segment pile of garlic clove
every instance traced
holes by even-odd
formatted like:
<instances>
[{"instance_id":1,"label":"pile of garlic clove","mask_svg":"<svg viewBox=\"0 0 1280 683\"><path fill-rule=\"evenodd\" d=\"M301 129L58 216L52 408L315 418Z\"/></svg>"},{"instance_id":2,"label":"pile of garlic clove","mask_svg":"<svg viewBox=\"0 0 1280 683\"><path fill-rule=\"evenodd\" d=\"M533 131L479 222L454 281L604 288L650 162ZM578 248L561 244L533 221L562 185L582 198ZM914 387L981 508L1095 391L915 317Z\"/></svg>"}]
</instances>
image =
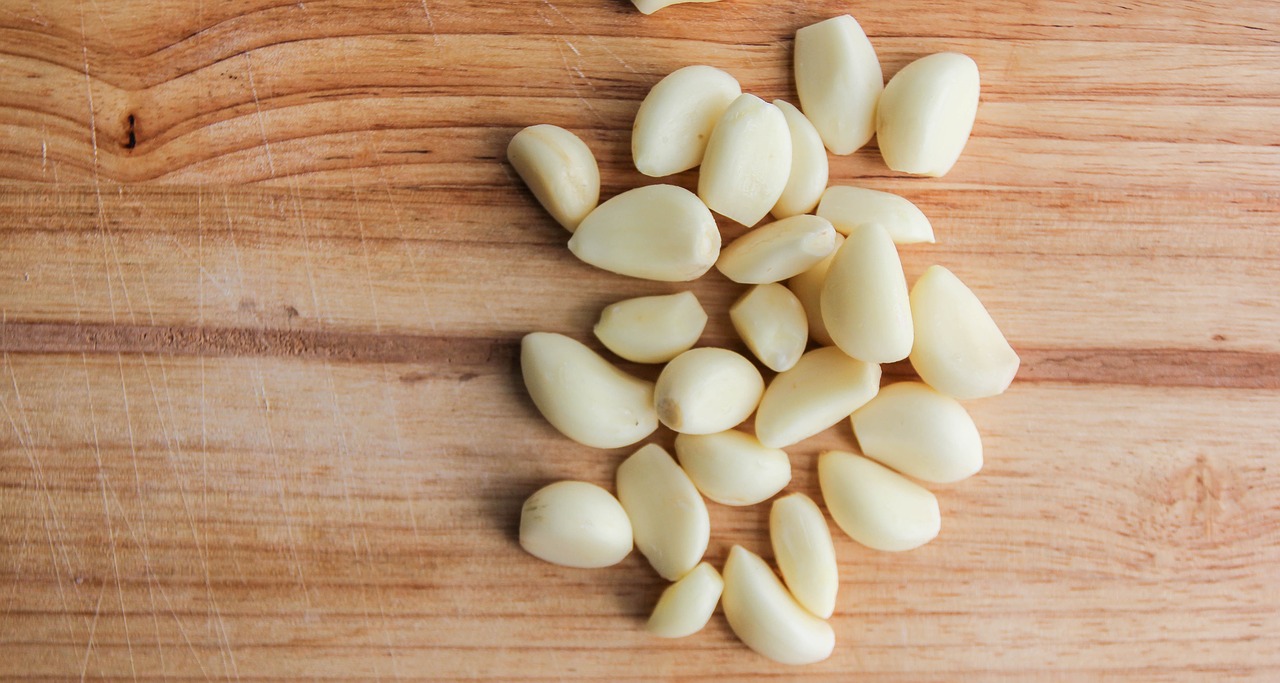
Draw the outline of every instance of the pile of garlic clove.
<instances>
[{"instance_id":1,"label":"pile of garlic clove","mask_svg":"<svg viewBox=\"0 0 1280 683\"><path fill-rule=\"evenodd\" d=\"M906 551L930 542L941 531L937 497L920 483L955 483L983 467L982 438L960 401L1000 395L1014 379L1020 360L977 296L950 270L934 264L908 289L897 245L934 242L933 226L923 212L903 196L865 188L828 185L828 153L851 154L875 136L888 167L911 174L940 177L954 165L971 133L980 83L973 59L954 53L932 54L905 67L885 85L876 53L856 20L846 14L797 30L794 67L801 108L744 94L734 76L712 66L685 66L655 84L639 107L632 134L632 157L639 172L656 178L700 167L696 193L668 183L638 187L598 204L601 177L591 151L576 135L555 126L537 125L517 133L508 149L509 161L547 211L572 234L568 248L585 263L622 275L676 283L697 279L713 267L733 282L751 285L729 310L732 325L760 365L775 374L767 381L754 361L729 349L696 346L709 317L692 291L635 298L606 306L593 332L607 350L634 363L665 364L655 383L629 375L576 339L539 331L523 337L520 358L525 385L537 408L558 431L583 445L614 449L642 442L663 424L677 433L674 457L657 444L644 445L616 470L616 498L598 485L575 481L558 481L530 495L521 512L520 544L540 559L570 567L605 567L621 561L635 545L657 573L671 583L653 609L647 630L665 639L689 636L706 625L719 603L732 630L750 648L779 663L821 662L832 653L836 637L830 625L839 586L835 547L822 509L801 492L774 499L768 528L781 579L760 556L735 544L720 574L703 559L712 534L705 499L733 507L759 504L783 492L792 479L788 448L848 419L860 451L828 450L817 458L818 482L830 517L850 538L874 550ZM751 228L769 214L774 218L723 248L713 212ZM881 365L908 359L922 380L881 385ZM739 428L754 413L754 430Z\"/></svg>"}]
</instances>

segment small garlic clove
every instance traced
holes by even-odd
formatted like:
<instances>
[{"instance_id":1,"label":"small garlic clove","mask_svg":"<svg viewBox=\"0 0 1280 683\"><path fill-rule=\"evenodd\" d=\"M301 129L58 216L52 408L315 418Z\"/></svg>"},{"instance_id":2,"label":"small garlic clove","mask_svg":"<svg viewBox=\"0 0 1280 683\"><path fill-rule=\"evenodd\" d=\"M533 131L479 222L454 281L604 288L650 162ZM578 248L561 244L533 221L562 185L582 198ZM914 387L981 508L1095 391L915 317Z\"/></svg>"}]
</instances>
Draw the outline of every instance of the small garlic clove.
<instances>
[{"instance_id":1,"label":"small garlic clove","mask_svg":"<svg viewBox=\"0 0 1280 683\"><path fill-rule=\"evenodd\" d=\"M680 434L675 438L675 450L681 465L702 494L715 502L732 506L753 505L768 499L783 489L791 481L791 470L789 458L785 451L766 447L753 436L739 431L729 430L720 433L702 435Z\"/></svg>"},{"instance_id":2,"label":"small garlic clove","mask_svg":"<svg viewBox=\"0 0 1280 683\"><path fill-rule=\"evenodd\" d=\"M567 230L574 232L582 219L597 206L600 190L600 176L595 158L585 143L571 132L553 125L544 124L528 127L518 132L509 143L507 150L508 160L542 206Z\"/></svg>"},{"instance_id":3,"label":"small garlic clove","mask_svg":"<svg viewBox=\"0 0 1280 683\"><path fill-rule=\"evenodd\" d=\"M698 195L710 209L746 226L752 226L766 216L781 196L789 177L792 151L790 133L786 119L781 110L753 95L743 94L736 99L718 121L707 144L699 175Z\"/></svg>"},{"instance_id":4,"label":"small garlic clove","mask_svg":"<svg viewBox=\"0 0 1280 683\"><path fill-rule=\"evenodd\" d=\"M639 107L633 126L631 148L637 170L648 176L659 177L681 172L696 167L701 163L707 143L717 122L730 105L741 93L740 85L734 77L720 69L703 65L693 65L676 70L653 86Z\"/></svg>"},{"instance_id":5,"label":"small garlic clove","mask_svg":"<svg viewBox=\"0 0 1280 683\"><path fill-rule=\"evenodd\" d=\"M795 215L810 213L818 203L827 185L829 177L829 165L822 139L814 125L798 108L782 100L774 100L773 104L781 110L787 122L792 144L792 160L790 173L782 195L770 212L777 218L784 218Z\"/></svg>"},{"instance_id":6,"label":"small garlic clove","mask_svg":"<svg viewBox=\"0 0 1280 683\"><path fill-rule=\"evenodd\" d=\"M700 3L715 2L719 0L632 0L632 4L644 15L650 15L666 7L677 4L690 3Z\"/></svg>"},{"instance_id":7,"label":"small garlic clove","mask_svg":"<svg viewBox=\"0 0 1280 683\"><path fill-rule=\"evenodd\" d=\"M842 15L799 29L795 34L794 63L795 82L802 110L820 134L828 150L837 155L848 155L865 145L875 132L876 106L884 86L883 73L874 49L858 22L848 15Z\"/></svg>"},{"instance_id":8,"label":"small garlic clove","mask_svg":"<svg viewBox=\"0 0 1280 683\"><path fill-rule=\"evenodd\" d=\"M721 602L726 619L734 633L751 649L772 660L784 664L801 665L819 662L829 658L835 643L834 631L828 623L807 611L794 598L762 558L736 544L731 550L723 570L724 586Z\"/></svg>"},{"instance_id":9,"label":"small garlic clove","mask_svg":"<svg viewBox=\"0 0 1280 683\"><path fill-rule=\"evenodd\" d=\"M776 372L783 372L794 366L804 352L808 339L808 325L804 308L796 296L788 288L776 283L755 286L749 290L730 307L729 314L734 328L753 354L765 365Z\"/></svg>"},{"instance_id":10,"label":"small garlic clove","mask_svg":"<svg viewBox=\"0 0 1280 683\"><path fill-rule=\"evenodd\" d=\"M633 546L632 529L629 519L619 502L600 486L580 481L560 481L542 488L529 497L522 507L518 541L527 552L548 562L569 567L596 568L617 564L629 554Z\"/></svg>"},{"instance_id":11,"label":"small garlic clove","mask_svg":"<svg viewBox=\"0 0 1280 683\"><path fill-rule=\"evenodd\" d=\"M746 420L756 408L764 389L763 379L754 365L741 355L726 349L705 347L687 351L669 362L660 374L655 387L654 399L659 420L675 432L691 434L709 434L727 430Z\"/></svg>"},{"instance_id":12,"label":"small garlic clove","mask_svg":"<svg viewBox=\"0 0 1280 683\"><path fill-rule=\"evenodd\" d=\"M934 243L935 239L930 221L919 208L905 198L892 193L850 186L833 186L826 189L817 208L817 214L829 220L837 231L847 236L856 226L877 223L886 230L895 244Z\"/></svg>"},{"instance_id":13,"label":"small garlic clove","mask_svg":"<svg viewBox=\"0 0 1280 683\"><path fill-rule=\"evenodd\" d=\"M569 242L569 249L584 262L618 274L659 281L688 281L698 278L710 269L719 255L721 240L719 230L712 214L697 196L685 189L670 185L652 185L633 189L618 195L601 204L582 221Z\"/></svg>"},{"instance_id":14,"label":"small garlic clove","mask_svg":"<svg viewBox=\"0 0 1280 683\"><path fill-rule=\"evenodd\" d=\"M837 348L825 347L813 350L803 355L793 368L776 376L762 396L755 421L756 435L762 444L775 448L783 448L819 433L843 420L877 394L882 370L878 365L851 358Z\"/></svg>"},{"instance_id":15,"label":"small garlic clove","mask_svg":"<svg viewBox=\"0 0 1280 683\"><path fill-rule=\"evenodd\" d=\"M854 540L873 549L885 551L906 551L922 546L938 535L941 521L937 499L931 492L903 476L871 460L848 452L828 451L819 456L819 482L826 505L837 525Z\"/></svg>"},{"instance_id":16,"label":"small garlic clove","mask_svg":"<svg viewBox=\"0 0 1280 683\"><path fill-rule=\"evenodd\" d=\"M526 387L535 405L551 424L567 437L585 445L598 448L616 448L636 443L657 429L657 416L653 407L654 385L625 373L579 342L560 334L536 332L524 336L521 345L521 370Z\"/></svg>"},{"instance_id":17,"label":"small garlic clove","mask_svg":"<svg viewBox=\"0 0 1280 683\"><path fill-rule=\"evenodd\" d=\"M835 251L836 232L828 220L814 215L798 215L772 222L743 235L723 249L716 263L716 268L732 281L745 284L758 284L778 282L802 273L812 267Z\"/></svg>"},{"instance_id":18,"label":"small garlic clove","mask_svg":"<svg viewBox=\"0 0 1280 683\"><path fill-rule=\"evenodd\" d=\"M954 165L965 147L975 121L980 93L980 79L977 64L967 55L949 52L930 55L910 63L896 74L885 88L878 105L877 139L882 156L891 169L901 172L934 177L945 175Z\"/></svg>"},{"instance_id":19,"label":"small garlic clove","mask_svg":"<svg viewBox=\"0 0 1280 683\"><path fill-rule=\"evenodd\" d=\"M906 475L931 483L955 483L977 473L983 465L983 453L980 435L971 417L959 402L919 382L898 382L881 389L877 396L852 415L852 426L861 450L866 456Z\"/></svg>"},{"instance_id":20,"label":"small garlic clove","mask_svg":"<svg viewBox=\"0 0 1280 683\"><path fill-rule=\"evenodd\" d=\"M834 253L804 272L791 278L786 285L803 305L808 323L808 335L814 342L822 346L830 346L835 345L822 319L820 300L822 290L831 262L834 258ZM844 237L837 232L835 243L836 251L844 243Z\"/></svg>"},{"instance_id":21,"label":"small garlic clove","mask_svg":"<svg viewBox=\"0 0 1280 683\"><path fill-rule=\"evenodd\" d=\"M951 272L942 266L933 265L914 284L910 297L916 340L910 356L912 365L925 383L937 390L958 399L975 399L998 395L1006 390L1017 372L1020 360L986 309L970 289Z\"/></svg>"},{"instance_id":22,"label":"small garlic clove","mask_svg":"<svg viewBox=\"0 0 1280 683\"><path fill-rule=\"evenodd\" d=\"M610 351L627 360L642 363L664 363L693 347L704 330L708 316L691 290L675 294L633 298L611 304L604 309L594 329L594 334Z\"/></svg>"},{"instance_id":23,"label":"small garlic clove","mask_svg":"<svg viewBox=\"0 0 1280 683\"><path fill-rule=\"evenodd\" d=\"M774 501L770 515L770 535L775 557L784 581L798 603L817 616L827 620L834 611L839 584L838 568L832 538L822 512L814 501L802 493L794 493Z\"/></svg>"},{"instance_id":24,"label":"small garlic clove","mask_svg":"<svg viewBox=\"0 0 1280 683\"><path fill-rule=\"evenodd\" d=\"M709 543L710 523L705 503L690 479L665 450L655 444L649 444L634 453L618 467L616 478L618 498L631 523L636 546L658 573L667 580L674 581L684 576L699 563Z\"/></svg>"},{"instance_id":25,"label":"small garlic clove","mask_svg":"<svg viewBox=\"0 0 1280 683\"><path fill-rule=\"evenodd\" d=\"M911 308L905 276L896 248L887 232L878 224L855 227L835 255L827 274L820 300L823 320L836 345L848 355L872 363L888 363L905 359L911 352L914 332L912 327Z\"/></svg>"},{"instance_id":26,"label":"small garlic clove","mask_svg":"<svg viewBox=\"0 0 1280 683\"><path fill-rule=\"evenodd\" d=\"M686 575L663 591L645 627L652 634L665 638L681 638L700 631L709 621L714 612L723 591L724 581L712 565L704 561Z\"/></svg>"}]
</instances>

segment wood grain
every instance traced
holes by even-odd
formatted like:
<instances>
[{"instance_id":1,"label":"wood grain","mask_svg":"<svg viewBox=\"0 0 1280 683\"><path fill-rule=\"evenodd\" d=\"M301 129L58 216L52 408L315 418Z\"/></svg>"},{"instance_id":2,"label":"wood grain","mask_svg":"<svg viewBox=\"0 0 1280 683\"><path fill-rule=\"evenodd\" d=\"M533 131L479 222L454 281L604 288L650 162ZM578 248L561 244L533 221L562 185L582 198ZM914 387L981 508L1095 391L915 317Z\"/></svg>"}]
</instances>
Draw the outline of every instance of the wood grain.
<instances>
[{"instance_id":1,"label":"wood grain","mask_svg":"<svg viewBox=\"0 0 1280 683\"><path fill-rule=\"evenodd\" d=\"M1025 361L1010 393L969 404L986 442L987 466L975 479L939 490L945 525L939 540L911 554L872 553L838 534L842 580L833 659L799 671L770 664L739 645L719 616L695 638L657 643L640 628L663 584L636 554L609 571L570 571L533 560L513 540L520 502L540 485L566 476L607 484L627 450L595 451L565 440L540 418L520 387L515 349L522 334L540 328L585 338L601 306L620 298L683 288L616 277L580 264L501 158L507 139L522 126L548 121L579 131L598 154L606 196L646 181L629 166L628 129L640 98L663 74L692 62L719 65L760 96L794 99L788 50L795 28L849 10L843 4L730 0L639 15L624 1L281 0L0 0L0 677L7 680L132 679L738 680L803 675L821 680L1275 680L1280 674L1280 469L1280 126L1280 7L1269 0L1138 3L1037 0L869 2L855 8L890 75L921 54L955 48L976 57L985 79L978 124L961 163L943 180L908 179L886 170L873 146L832 163L833 179L908 195L932 218L940 243L902 249L909 279L936 261L953 269L981 295ZM766 553L767 508L711 507L715 564L735 542ZM740 348L724 312L742 289L713 274L691 285L712 315L704 343ZM812 459L820 449L853 445L847 424L793 448L794 489L818 495Z\"/></svg>"}]
</instances>

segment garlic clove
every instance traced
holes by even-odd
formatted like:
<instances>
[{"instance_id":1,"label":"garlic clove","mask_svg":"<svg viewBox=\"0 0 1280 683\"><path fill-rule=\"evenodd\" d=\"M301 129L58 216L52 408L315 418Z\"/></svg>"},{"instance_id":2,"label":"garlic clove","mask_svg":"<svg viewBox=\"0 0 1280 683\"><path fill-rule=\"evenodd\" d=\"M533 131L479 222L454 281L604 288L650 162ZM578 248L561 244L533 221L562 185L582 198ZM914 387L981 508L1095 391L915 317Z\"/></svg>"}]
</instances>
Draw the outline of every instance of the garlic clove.
<instances>
[{"instance_id":1,"label":"garlic clove","mask_svg":"<svg viewBox=\"0 0 1280 683\"><path fill-rule=\"evenodd\" d=\"M941 521L937 499L931 492L903 476L871 460L848 452L828 451L819 456L819 482L826 505L837 525L854 540L873 549L885 551L906 551L922 546L938 535Z\"/></svg>"},{"instance_id":2,"label":"garlic clove","mask_svg":"<svg viewBox=\"0 0 1280 683\"><path fill-rule=\"evenodd\" d=\"M521 513L519 542L526 551L539 558L558 565L582 568L598 568L617 564L629 554L633 545L632 528L628 517L619 502L600 486L580 481L559 481L538 490L525 501Z\"/></svg>"},{"instance_id":3,"label":"garlic clove","mask_svg":"<svg viewBox=\"0 0 1280 683\"><path fill-rule=\"evenodd\" d=\"M772 448L784 448L816 434L840 422L877 394L882 370L878 365L851 358L837 348L825 347L810 351L802 356L793 368L777 375L767 388L760 402L755 421L756 434L761 443Z\"/></svg>"},{"instance_id":4,"label":"garlic clove","mask_svg":"<svg viewBox=\"0 0 1280 683\"><path fill-rule=\"evenodd\" d=\"M965 147L975 121L980 93L980 79L977 65L969 56L948 51L927 56L910 63L896 74L885 88L878 105L877 135L879 148L886 163L892 170L924 176L943 176L953 167Z\"/></svg>"},{"instance_id":5,"label":"garlic clove","mask_svg":"<svg viewBox=\"0 0 1280 683\"><path fill-rule=\"evenodd\" d=\"M639 107L633 126L631 148L636 168L645 175L659 177L681 172L696 167L701 163L711 133L719 119L741 92L738 80L720 69L703 65L692 65L673 71L652 87Z\"/></svg>"},{"instance_id":6,"label":"garlic clove","mask_svg":"<svg viewBox=\"0 0 1280 683\"><path fill-rule=\"evenodd\" d=\"M782 100L774 100L773 104L781 110L787 122L792 144L792 159L790 173L782 194L770 212L777 218L784 218L795 215L810 213L818 203L827 185L829 177L829 165L822 139L814 125L798 108Z\"/></svg>"},{"instance_id":7,"label":"garlic clove","mask_svg":"<svg viewBox=\"0 0 1280 683\"><path fill-rule=\"evenodd\" d=\"M761 362L775 372L783 372L794 366L804 352L808 339L808 325L804 308L797 297L788 288L776 283L755 286L750 289L731 306L729 313L733 326L746 345Z\"/></svg>"},{"instance_id":8,"label":"garlic clove","mask_svg":"<svg viewBox=\"0 0 1280 683\"><path fill-rule=\"evenodd\" d=\"M642 363L664 363L693 347L704 330L708 317L692 291L687 291L674 294L633 298L611 304L604 309L594 329L594 334L610 351L627 360Z\"/></svg>"},{"instance_id":9,"label":"garlic clove","mask_svg":"<svg viewBox=\"0 0 1280 683\"><path fill-rule=\"evenodd\" d=\"M973 292L950 271L934 264L914 284L910 297L916 340L910 355L912 365L923 380L934 389L958 399L975 399L997 395L1005 391L1017 373L1020 360L986 309Z\"/></svg>"},{"instance_id":10,"label":"garlic clove","mask_svg":"<svg viewBox=\"0 0 1280 683\"><path fill-rule=\"evenodd\" d=\"M808 323L808 335L817 344L823 346L832 346L834 343L822 319L820 302L822 289L834 255L833 253L804 272L791 278L786 285L803 305ZM837 232L835 240L836 251L844 243L844 237Z\"/></svg>"},{"instance_id":11,"label":"garlic clove","mask_svg":"<svg viewBox=\"0 0 1280 683\"><path fill-rule=\"evenodd\" d=\"M600 176L595 158L585 143L570 131L553 125L543 124L528 127L518 132L508 144L507 152L508 160L542 206L567 230L574 232L583 218L597 206L600 190Z\"/></svg>"},{"instance_id":12,"label":"garlic clove","mask_svg":"<svg viewBox=\"0 0 1280 683\"><path fill-rule=\"evenodd\" d=\"M724 585L723 579L713 566L706 562L702 562L690 572L670 586L662 593L645 627L652 634L666 638L681 638L700 631L710 620L722 594Z\"/></svg>"},{"instance_id":13,"label":"garlic clove","mask_svg":"<svg viewBox=\"0 0 1280 683\"><path fill-rule=\"evenodd\" d=\"M698 197L685 189L670 185L652 185L633 189L609 199L584 218L569 242L569 249L584 262L618 274L659 281L688 281L700 277L713 266L719 254L721 239L714 217Z\"/></svg>"},{"instance_id":14,"label":"garlic clove","mask_svg":"<svg viewBox=\"0 0 1280 683\"><path fill-rule=\"evenodd\" d=\"M748 647L771 660L785 664L801 665L819 662L828 658L835 647L834 631L828 623L805 610L792 596L762 558L736 544L731 550L723 570L724 586L721 602L726 619L734 632Z\"/></svg>"},{"instance_id":15,"label":"garlic clove","mask_svg":"<svg viewBox=\"0 0 1280 683\"><path fill-rule=\"evenodd\" d=\"M785 488L792 478L789 458L785 451L766 447L753 436L740 431L728 430L723 432L703 435L679 434L675 441L675 450L681 466L704 496L718 503L733 506L752 505L766 500Z\"/></svg>"},{"instance_id":16,"label":"garlic clove","mask_svg":"<svg viewBox=\"0 0 1280 683\"><path fill-rule=\"evenodd\" d=\"M914 335L908 291L902 265L894 244L886 231L877 224L855 227L836 254L827 273L820 300L823 321L835 344L848 355L872 363L889 363L904 359L910 354Z\"/></svg>"},{"instance_id":17,"label":"garlic clove","mask_svg":"<svg viewBox=\"0 0 1280 683\"><path fill-rule=\"evenodd\" d=\"M798 603L817 616L827 620L834 611L839 584L838 568L832 538L823 514L815 502L803 493L794 493L774 501L770 515L770 536L775 557L784 581Z\"/></svg>"},{"instance_id":18,"label":"garlic clove","mask_svg":"<svg viewBox=\"0 0 1280 683\"><path fill-rule=\"evenodd\" d=\"M777 202L786 186L790 171L792 151L790 133L786 119L781 110L753 95L743 94L734 101L718 121L707 144L699 175L698 195L710 209L746 226L752 226L761 220Z\"/></svg>"},{"instance_id":19,"label":"garlic clove","mask_svg":"<svg viewBox=\"0 0 1280 683\"><path fill-rule=\"evenodd\" d=\"M761 284L781 281L804 272L835 251L836 232L827 219L811 215L798 215L772 222L743 235L723 249L716 263L716 268L732 281L745 284Z\"/></svg>"},{"instance_id":20,"label":"garlic clove","mask_svg":"<svg viewBox=\"0 0 1280 683\"><path fill-rule=\"evenodd\" d=\"M817 214L831 222L837 231L846 235L857 226L877 223L886 230L895 244L934 243L935 239L930 221L919 208L905 198L892 193L850 186L833 186L826 189L817 208Z\"/></svg>"},{"instance_id":21,"label":"garlic clove","mask_svg":"<svg viewBox=\"0 0 1280 683\"><path fill-rule=\"evenodd\" d=\"M659 420L675 432L691 434L709 434L727 430L746 420L756 408L764 389L763 379L754 365L741 355L726 349L706 347L687 351L669 362L659 376L655 388L654 399Z\"/></svg>"},{"instance_id":22,"label":"garlic clove","mask_svg":"<svg viewBox=\"0 0 1280 683\"><path fill-rule=\"evenodd\" d=\"M930 483L955 483L976 474L983 466L983 453L980 435L971 417L959 402L919 382L899 382L882 388L877 396L852 415L852 426L861 450L865 455L901 473Z\"/></svg>"},{"instance_id":23,"label":"garlic clove","mask_svg":"<svg viewBox=\"0 0 1280 683\"><path fill-rule=\"evenodd\" d=\"M636 546L660 575L670 581L678 580L694 568L700 561L709 543L710 523L705 503L690 479L665 450L655 444L649 444L634 453L619 466L616 476L618 498L631 523Z\"/></svg>"},{"instance_id":24,"label":"garlic clove","mask_svg":"<svg viewBox=\"0 0 1280 683\"><path fill-rule=\"evenodd\" d=\"M883 73L874 49L858 22L848 15L842 15L799 29L795 34L794 69L795 79L802 110L820 134L828 150L837 155L848 155L865 145L875 132L876 106L884 86Z\"/></svg>"}]
</instances>

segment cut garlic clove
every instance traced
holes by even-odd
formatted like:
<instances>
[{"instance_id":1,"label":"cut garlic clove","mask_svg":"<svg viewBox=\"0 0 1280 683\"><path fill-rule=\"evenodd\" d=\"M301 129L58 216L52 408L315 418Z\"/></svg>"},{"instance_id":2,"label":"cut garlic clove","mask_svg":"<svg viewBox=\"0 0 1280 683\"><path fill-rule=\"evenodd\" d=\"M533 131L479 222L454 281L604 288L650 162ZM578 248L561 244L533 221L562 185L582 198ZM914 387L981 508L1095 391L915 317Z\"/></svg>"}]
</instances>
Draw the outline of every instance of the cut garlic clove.
<instances>
[{"instance_id":1,"label":"cut garlic clove","mask_svg":"<svg viewBox=\"0 0 1280 683\"><path fill-rule=\"evenodd\" d=\"M830 264L834 257L834 253L816 264L805 272L795 276L788 281L787 286L802 304L808 323L808 334L813 341L822 346L832 346L834 343L822 319L820 302L822 290ZM844 237L837 233L835 241L836 251L844 243Z\"/></svg>"},{"instance_id":2,"label":"cut garlic clove","mask_svg":"<svg viewBox=\"0 0 1280 683\"><path fill-rule=\"evenodd\" d=\"M834 631L828 623L805 610L792 596L762 558L736 544L731 550L723 571L724 589L721 601L726 619L734 633L751 649L775 662L797 665L816 663L828 658L835 647Z\"/></svg>"},{"instance_id":3,"label":"cut garlic clove","mask_svg":"<svg viewBox=\"0 0 1280 683\"><path fill-rule=\"evenodd\" d=\"M857 21L846 14L799 29L795 34L794 65L795 80L802 110L820 134L826 146L833 154L842 155L850 154L866 144L874 134L877 102L884 87L883 73L874 49Z\"/></svg>"},{"instance_id":4,"label":"cut garlic clove","mask_svg":"<svg viewBox=\"0 0 1280 683\"><path fill-rule=\"evenodd\" d=\"M958 399L975 399L997 395L1005 391L1017 373L1020 360L986 309L973 292L950 271L934 264L914 284L910 297L916 340L910 356L912 365L924 381L934 389Z\"/></svg>"},{"instance_id":5,"label":"cut garlic clove","mask_svg":"<svg viewBox=\"0 0 1280 683\"><path fill-rule=\"evenodd\" d=\"M891 170L934 177L945 175L957 161L971 133L979 103L980 79L977 64L967 55L949 52L930 55L912 62L895 75L885 88L878 105L877 139L882 156Z\"/></svg>"},{"instance_id":6,"label":"cut garlic clove","mask_svg":"<svg viewBox=\"0 0 1280 683\"><path fill-rule=\"evenodd\" d=\"M836 233L830 222L823 218L811 215L798 215L778 220L746 233L723 249L716 263L716 268L732 281L745 284L761 284L781 281L804 272L834 252Z\"/></svg>"},{"instance_id":7,"label":"cut garlic clove","mask_svg":"<svg viewBox=\"0 0 1280 683\"><path fill-rule=\"evenodd\" d=\"M581 220L597 206L600 190L600 177L596 161L587 145L573 133L553 125L543 124L528 127L518 132L509 143L507 150L508 160L542 206L564 227L571 232L575 231Z\"/></svg>"},{"instance_id":8,"label":"cut garlic clove","mask_svg":"<svg viewBox=\"0 0 1280 683\"><path fill-rule=\"evenodd\" d=\"M753 95L743 94L736 99L717 122L707 145L699 174L698 195L710 209L746 226L752 226L763 218L778 201L787 183L791 164L791 138L786 119L781 110Z\"/></svg>"},{"instance_id":9,"label":"cut garlic clove","mask_svg":"<svg viewBox=\"0 0 1280 683\"><path fill-rule=\"evenodd\" d=\"M603 310L593 333L610 351L627 360L642 363L664 363L693 347L704 330L708 317L693 292L687 291L675 294L632 298L609 305Z\"/></svg>"},{"instance_id":10,"label":"cut garlic clove","mask_svg":"<svg viewBox=\"0 0 1280 683\"><path fill-rule=\"evenodd\" d=\"M820 300L823 320L835 344L849 356L872 363L889 363L904 359L911 353L913 336L910 300L901 262L894 244L886 231L877 224L855 227L835 255L827 274Z\"/></svg>"},{"instance_id":11,"label":"cut garlic clove","mask_svg":"<svg viewBox=\"0 0 1280 683\"><path fill-rule=\"evenodd\" d=\"M569 567L596 568L617 564L629 554L633 545L632 528L628 516L615 498L601 487L581 481L559 481L538 490L525 501L521 513L519 542L527 552L548 562Z\"/></svg>"},{"instance_id":12,"label":"cut garlic clove","mask_svg":"<svg viewBox=\"0 0 1280 683\"><path fill-rule=\"evenodd\" d=\"M823 514L814 501L802 493L794 493L774 501L770 516L770 535L775 557L784 580L797 602L815 615L825 619L830 618L834 610L839 584L838 568L832 538Z\"/></svg>"},{"instance_id":13,"label":"cut garlic clove","mask_svg":"<svg viewBox=\"0 0 1280 683\"><path fill-rule=\"evenodd\" d=\"M871 460L848 452L828 451L819 456L819 482L826 505L837 525L854 540L870 548L885 551L904 551L919 547L936 537L940 529L940 512L936 498L931 492L903 476Z\"/></svg>"},{"instance_id":14,"label":"cut garlic clove","mask_svg":"<svg viewBox=\"0 0 1280 683\"><path fill-rule=\"evenodd\" d=\"M719 0L632 0L633 5L644 15L650 15L666 7L677 4L690 3L700 3L715 2Z\"/></svg>"},{"instance_id":15,"label":"cut garlic clove","mask_svg":"<svg viewBox=\"0 0 1280 683\"><path fill-rule=\"evenodd\" d=\"M655 387L654 399L659 420L675 432L691 434L709 434L727 430L746 420L756 408L764 389L763 379L754 365L741 355L726 349L708 347L689 350L669 362L660 374Z\"/></svg>"},{"instance_id":16,"label":"cut garlic clove","mask_svg":"<svg viewBox=\"0 0 1280 683\"><path fill-rule=\"evenodd\" d=\"M825 347L805 353L793 368L776 376L762 396L755 421L756 436L764 445L775 448L786 447L818 433L840 422L876 395L881 375L880 366L851 358L837 348Z\"/></svg>"},{"instance_id":17,"label":"cut garlic clove","mask_svg":"<svg viewBox=\"0 0 1280 683\"><path fill-rule=\"evenodd\" d=\"M877 396L852 415L852 426L862 452L868 457L904 474L930 483L954 483L977 473L983 465L983 453L980 435L972 419L959 402L919 382L900 382L882 388Z\"/></svg>"},{"instance_id":18,"label":"cut garlic clove","mask_svg":"<svg viewBox=\"0 0 1280 683\"><path fill-rule=\"evenodd\" d=\"M804 308L796 296L784 286L775 283L754 286L733 304L729 311L731 321L738 334L751 351L763 364L776 372L783 372L794 366L804 352L808 339L808 325Z\"/></svg>"},{"instance_id":19,"label":"cut garlic clove","mask_svg":"<svg viewBox=\"0 0 1280 683\"><path fill-rule=\"evenodd\" d=\"M812 122L796 107L782 100L776 100L772 103L781 110L786 120L792 141L792 160L790 173L782 195L770 212L778 219L796 215L810 213L818 203L827 185L829 174L829 165L822 139Z\"/></svg>"},{"instance_id":20,"label":"cut garlic clove","mask_svg":"<svg viewBox=\"0 0 1280 683\"><path fill-rule=\"evenodd\" d=\"M670 185L654 185L636 188L618 195L601 204L582 221L569 242L569 249L584 262L618 274L659 281L688 281L698 278L710 269L719 255L721 239L714 217L698 197L685 189Z\"/></svg>"},{"instance_id":21,"label":"cut garlic clove","mask_svg":"<svg viewBox=\"0 0 1280 683\"><path fill-rule=\"evenodd\" d=\"M707 143L718 120L741 93L738 81L728 73L710 66L694 65L675 70L653 86L639 107L633 126L631 147L636 169L647 176L660 177L694 168L701 163Z\"/></svg>"},{"instance_id":22,"label":"cut garlic clove","mask_svg":"<svg viewBox=\"0 0 1280 683\"><path fill-rule=\"evenodd\" d=\"M785 451L766 447L750 434L732 430L703 435L679 434L675 441L675 450L681 465L702 494L714 501L725 505L740 506L753 505L768 499L783 489L791 480L791 470L789 458Z\"/></svg>"},{"instance_id":23,"label":"cut garlic clove","mask_svg":"<svg viewBox=\"0 0 1280 683\"><path fill-rule=\"evenodd\" d=\"M705 503L690 479L665 450L655 444L649 444L637 451L619 466L616 476L618 499L630 520L636 546L660 575L670 581L679 580L699 563L709 543L710 523Z\"/></svg>"},{"instance_id":24,"label":"cut garlic clove","mask_svg":"<svg viewBox=\"0 0 1280 683\"><path fill-rule=\"evenodd\" d=\"M645 627L652 634L665 638L681 638L700 631L710 620L723 592L724 580L711 564L704 562L663 591Z\"/></svg>"},{"instance_id":25,"label":"cut garlic clove","mask_svg":"<svg viewBox=\"0 0 1280 683\"><path fill-rule=\"evenodd\" d=\"M868 224L878 224L885 229L896 244L933 243L935 239L931 223L921 210L905 198L892 193L850 186L833 186L826 189L817 208L817 214L830 221L837 231L846 235L855 227Z\"/></svg>"}]
</instances>

